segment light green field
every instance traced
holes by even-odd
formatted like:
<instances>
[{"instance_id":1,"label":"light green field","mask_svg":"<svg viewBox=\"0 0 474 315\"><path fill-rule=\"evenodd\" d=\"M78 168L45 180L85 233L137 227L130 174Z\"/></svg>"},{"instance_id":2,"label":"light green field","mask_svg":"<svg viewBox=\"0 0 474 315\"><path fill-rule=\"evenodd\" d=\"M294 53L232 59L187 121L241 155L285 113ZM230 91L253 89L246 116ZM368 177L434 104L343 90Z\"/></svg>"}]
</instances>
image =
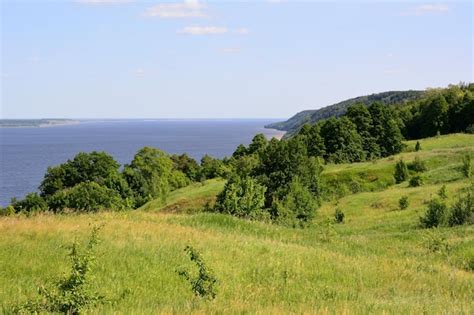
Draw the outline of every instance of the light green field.
<instances>
[{"instance_id":1,"label":"light green field","mask_svg":"<svg viewBox=\"0 0 474 315\"><path fill-rule=\"evenodd\" d=\"M195 185L172 193L165 203L153 201L137 211L78 215L39 215L31 217L0 217L0 305L8 306L36 296L36 286L55 279L68 268L66 246L76 238L86 241L91 225L104 223L92 281L98 291L110 297L118 296L125 288L132 292L115 305L102 307L90 313L146 314L163 313L260 313L401 314L474 314L474 274L474 226L426 230L418 227L418 218L425 211L426 205L444 183L448 190L448 203L452 203L462 189L470 185L470 181L462 178L460 170L462 153L474 153L474 135L451 135L421 141L422 151L405 153L375 162L346 165L328 165L324 172L325 180L337 176L349 180L359 177L361 192L326 201L318 211L315 224L307 229L294 229L258 222L251 222L223 215L206 213L188 214L179 213L182 207L187 212L209 200L222 188L224 182L217 180ZM188 243L199 250L220 281L217 297L214 301L202 301L194 297L188 285L174 272L178 267L191 266L183 250ZM409 163L417 155L426 160L429 170L423 174L425 186L409 189L406 182L395 186L391 178L395 162L402 158ZM450 250L435 253L428 248L434 238L445 238ZM347 218L344 224L327 225L327 219L333 216L335 208L343 210ZM405 194L409 197L410 206L405 210L398 210L398 199ZM415 145L410 141L408 149Z\"/></svg>"}]
</instances>

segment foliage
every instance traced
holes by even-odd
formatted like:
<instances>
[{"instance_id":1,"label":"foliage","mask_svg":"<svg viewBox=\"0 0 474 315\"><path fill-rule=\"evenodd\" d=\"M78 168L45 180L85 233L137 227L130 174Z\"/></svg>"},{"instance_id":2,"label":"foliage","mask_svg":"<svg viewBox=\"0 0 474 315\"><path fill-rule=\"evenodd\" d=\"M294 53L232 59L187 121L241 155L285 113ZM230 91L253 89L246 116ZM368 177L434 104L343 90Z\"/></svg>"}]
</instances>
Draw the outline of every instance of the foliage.
<instances>
[{"instance_id":1,"label":"foliage","mask_svg":"<svg viewBox=\"0 0 474 315\"><path fill-rule=\"evenodd\" d=\"M427 167L425 162L421 160L417 155L412 163L409 163L408 168L413 171L418 172L423 172L427 170Z\"/></svg>"},{"instance_id":2,"label":"foliage","mask_svg":"<svg viewBox=\"0 0 474 315\"><path fill-rule=\"evenodd\" d=\"M331 118L322 122L320 129L321 136L324 142L325 152L324 156L326 160L334 163L355 162L363 161L365 158L365 154L362 145L362 137L357 132L356 126L346 117L339 118L341 119Z\"/></svg>"},{"instance_id":3,"label":"foliage","mask_svg":"<svg viewBox=\"0 0 474 315\"><path fill-rule=\"evenodd\" d=\"M73 187L78 184L83 182L92 181L102 185L112 176L118 176L119 165L110 155L104 152L98 152L94 151L90 153L86 153L82 152L77 154L73 159L57 166L48 168L43 180L39 188L42 196L50 196L62 189Z\"/></svg>"},{"instance_id":4,"label":"foliage","mask_svg":"<svg viewBox=\"0 0 474 315\"><path fill-rule=\"evenodd\" d=\"M83 182L66 191L62 197L65 198L62 209L55 209L58 210L62 210L66 208L72 209L80 211L93 212L105 209L124 209L126 205L125 205L124 201L116 191L100 185L95 182Z\"/></svg>"},{"instance_id":5,"label":"foliage","mask_svg":"<svg viewBox=\"0 0 474 315\"><path fill-rule=\"evenodd\" d=\"M184 154L178 155L172 155L171 157L171 161L172 159L174 165L174 169L181 172L186 175L187 178L192 181L197 181L201 178L199 178L200 174L200 165L194 159L190 157L185 153Z\"/></svg>"},{"instance_id":6,"label":"foliage","mask_svg":"<svg viewBox=\"0 0 474 315\"><path fill-rule=\"evenodd\" d=\"M472 174L471 157L469 154L465 154L463 158L462 172L465 177L470 178Z\"/></svg>"},{"instance_id":7,"label":"foliage","mask_svg":"<svg viewBox=\"0 0 474 315\"><path fill-rule=\"evenodd\" d=\"M396 165L395 168L394 177L397 184L403 182L407 180L409 176L408 169L406 164L403 160L399 160Z\"/></svg>"},{"instance_id":8,"label":"foliage","mask_svg":"<svg viewBox=\"0 0 474 315\"><path fill-rule=\"evenodd\" d=\"M448 221L448 226L453 226L467 224L474 224L474 190L470 189L465 195L459 197L456 203L451 207L449 216Z\"/></svg>"},{"instance_id":9,"label":"foliage","mask_svg":"<svg viewBox=\"0 0 474 315\"><path fill-rule=\"evenodd\" d=\"M190 283L193 293L197 296L207 299L213 299L216 297L218 280L214 275L213 271L208 267L202 258L200 253L190 246L186 246L185 251L190 256L190 260L195 263L198 269L197 275L194 275L188 271L182 270L177 271L178 275L182 276L185 279Z\"/></svg>"},{"instance_id":10,"label":"foliage","mask_svg":"<svg viewBox=\"0 0 474 315\"><path fill-rule=\"evenodd\" d=\"M344 223L345 215L342 210L341 210L338 208L336 208L334 215L335 222L338 223Z\"/></svg>"},{"instance_id":11,"label":"foliage","mask_svg":"<svg viewBox=\"0 0 474 315\"><path fill-rule=\"evenodd\" d=\"M417 152L421 150L421 145L419 141L417 141L415 147L415 151Z\"/></svg>"},{"instance_id":12,"label":"foliage","mask_svg":"<svg viewBox=\"0 0 474 315\"><path fill-rule=\"evenodd\" d=\"M48 312L70 314L79 314L85 309L109 302L105 297L91 290L89 283L89 275L93 263L95 259L94 252L96 246L99 242L98 234L100 229L99 227L94 227L91 234L89 241L83 253L81 253L76 242L72 244L69 256L71 263L71 269L69 274L64 276L51 288L42 285L38 290L41 299L30 301L18 307L17 312L23 312L37 313Z\"/></svg>"},{"instance_id":13,"label":"foliage","mask_svg":"<svg viewBox=\"0 0 474 315\"><path fill-rule=\"evenodd\" d=\"M13 201L11 205L15 210L15 212L27 212L25 213L39 212L47 210L48 206L48 205L44 199L36 193L29 193L24 199L19 201L15 200Z\"/></svg>"},{"instance_id":14,"label":"foliage","mask_svg":"<svg viewBox=\"0 0 474 315\"><path fill-rule=\"evenodd\" d=\"M9 205L9 206L1 208L0 209L0 216L10 216L15 214L15 208L11 205Z\"/></svg>"},{"instance_id":15,"label":"foliage","mask_svg":"<svg viewBox=\"0 0 474 315\"><path fill-rule=\"evenodd\" d=\"M448 209L445 203L438 199L434 199L429 202L427 210L424 215L424 216L420 218L420 222L423 227L427 228L431 228L440 226L444 224L446 219Z\"/></svg>"},{"instance_id":16,"label":"foliage","mask_svg":"<svg viewBox=\"0 0 474 315\"><path fill-rule=\"evenodd\" d=\"M423 180L421 176L417 175L410 178L409 183L409 187L418 187L422 185L423 185Z\"/></svg>"},{"instance_id":17,"label":"foliage","mask_svg":"<svg viewBox=\"0 0 474 315\"><path fill-rule=\"evenodd\" d=\"M173 170L173 162L169 156L164 152L158 149L149 147L144 147L137 152L129 165L125 165L123 173L128 184L134 192L136 201L136 206L140 206L150 199L157 198L165 199L171 190L178 188L180 185L173 181L173 177L182 175L182 172Z\"/></svg>"},{"instance_id":18,"label":"foliage","mask_svg":"<svg viewBox=\"0 0 474 315\"><path fill-rule=\"evenodd\" d=\"M201 179L210 179L218 177L224 177L224 178L228 176L230 171L228 167L221 160L217 159L214 158L206 154L202 157L201 162L201 174L200 172Z\"/></svg>"},{"instance_id":19,"label":"foliage","mask_svg":"<svg viewBox=\"0 0 474 315\"><path fill-rule=\"evenodd\" d=\"M408 209L409 203L408 196L402 196L399 200L399 208L402 210L406 209L407 207Z\"/></svg>"},{"instance_id":20,"label":"foliage","mask_svg":"<svg viewBox=\"0 0 474 315\"><path fill-rule=\"evenodd\" d=\"M256 218L261 212L265 202L265 194L266 188L258 183L257 181L249 177L242 178L237 176L234 176L229 179L222 192L218 194L214 208L215 212L225 213L244 218Z\"/></svg>"},{"instance_id":21,"label":"foliage","mask_svg":"<svg viewBox=\"0 0 474 315\"><path fill-rule=\"evenodd\" d=\"M305 227L309 225L314 217L316 210L319 206L318 202L306 186L303 185L299 177L295 177L290 184L288 188L288 191L284 196L282 200L276 200L272 205L271 213L272 217L276 222L295 227Z\"/></svg>"},{"instance_id":22,"label":"foliage","mask_svg":"<svg viewBox=\"0 0 474 315\"><path fill-rule=\"evenodd\" d=\"M440 198L444 200L448 198L447 194L447 190L446 185L444 185L439 189L438 193L437 193Z\"/></svg>"}]
</instances>

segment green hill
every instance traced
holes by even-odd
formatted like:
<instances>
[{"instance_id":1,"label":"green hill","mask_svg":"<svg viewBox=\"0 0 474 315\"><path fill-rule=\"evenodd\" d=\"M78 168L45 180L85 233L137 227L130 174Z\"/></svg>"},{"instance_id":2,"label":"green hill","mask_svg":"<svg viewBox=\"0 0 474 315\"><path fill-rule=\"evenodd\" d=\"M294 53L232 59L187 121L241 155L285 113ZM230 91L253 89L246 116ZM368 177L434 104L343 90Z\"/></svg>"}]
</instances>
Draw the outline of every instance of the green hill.
<instances>
[{"instance_id":1,"label":"green hill","mask_svg":"<svg viewBox=\"0 0 474 315\"><path fill-rule=\"evenodd\" d=\"M382 104L390 105L403 103L420 98L424 91L408 90L410 91L391 91L362 96L350 99L315 110L306 110L298 113L286 121L274 123L267 125L266 128L279 129L277 130L287 131L288 134L292 134L300 129L305 123L313 124L321 120L329 118L334 116L337 117L344 115L348 107L357 103L363 103L367 105L377 101L384 103Z\"/></svg>"},{"instance_id":2,"label":"green hill","mask_svg":"<svg viewBox=\"0 0 474 315\"><path fill-rule=\"evenodd\" d=\"M0 218L0 309L6 314L10 306L36 297L38 285L51 282L68 269L67 250L64 246L76 239L81 243L85 242L92 224L105 224L96 256L98 261L92 267L91 289L113 298L128 289L130 293L117 302L94 309L93 313L120 314L193 313L282 313L365 314L369 313L408 314L420 313L435 314L474 314L472 295L474 291L474 225L467 225L450 228L423 229L418 226L419 218L425 211L429 200L434 197L442 186L446 185L449 205L453 204L461 191L473 183L461 174L462 155L474 153L474 135L455 134L420 140L422 151L414 152L415 142L407 142L407 150L399 155L371 162L331 165L326 165L323 173L324 181L334 192L317 212L314 224L307 229L295 229L261 222L249 221L225 215L195 211L220 191L223 180L211 180L175 191L164 201L152 201L135 211L55 215L44 213L27 217L22 215ZM198 249L219 280L217 296L213 301L201 300L193 296L189 286L175 271L181 267L192 267L183 249L189 244ZM395 163L400 159L410 163L417 156L426 162L428 171L421 173L425 185L412 188L407 183L395 184L392 177ZM336 207L345 213L345 224L331 224ZM401 196L408 196L409 206L404 210L399 209L398 202Z\"/></svg>"}]
</instances>

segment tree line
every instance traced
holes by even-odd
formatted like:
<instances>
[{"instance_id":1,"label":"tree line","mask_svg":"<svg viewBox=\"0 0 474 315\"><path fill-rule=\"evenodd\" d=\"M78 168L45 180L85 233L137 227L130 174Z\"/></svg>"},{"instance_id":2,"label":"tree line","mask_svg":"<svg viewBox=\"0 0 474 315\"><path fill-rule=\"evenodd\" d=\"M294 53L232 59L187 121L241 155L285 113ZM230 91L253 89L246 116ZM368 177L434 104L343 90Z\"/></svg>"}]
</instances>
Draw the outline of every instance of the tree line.
<instances>
[{"instance_id":1,"label":"tree line","mask_svg":"<svg viewBox=\"0 0 474 315\"><path fill-rule=\"evenodd\" d=\"M165 201L170 192L198 181L218 177L227 178L224 189L217 197L215 204L206 208L212 211L253 219L267 220L293 226L305 226L311 221L325 194L320 175L325 163L348 163L372 160L397 154L404 148L403 139L416 137L471 130L474 118L474 84L451 86L446 89L429 91L423 98L398 107L387 106L377 101L368 106L361 103L350 106L344 116L337 118L333 117L311 125L304 125L294 137L283 140L267 140L263 134L256 135L248 146L239 145L230 158L216 159L206 155L198 162L187 155L170 155L156 148L146 147L139 150L131 162L122 168L110 155L104 152L79 153L71 160L48 169L39 187L39 194L31 193L22 200L12 200L8 212L29 212L50 210L56 213L67 210L86 211L134 209L153 199L160 198Z\"/></svg>"}]
</instances>

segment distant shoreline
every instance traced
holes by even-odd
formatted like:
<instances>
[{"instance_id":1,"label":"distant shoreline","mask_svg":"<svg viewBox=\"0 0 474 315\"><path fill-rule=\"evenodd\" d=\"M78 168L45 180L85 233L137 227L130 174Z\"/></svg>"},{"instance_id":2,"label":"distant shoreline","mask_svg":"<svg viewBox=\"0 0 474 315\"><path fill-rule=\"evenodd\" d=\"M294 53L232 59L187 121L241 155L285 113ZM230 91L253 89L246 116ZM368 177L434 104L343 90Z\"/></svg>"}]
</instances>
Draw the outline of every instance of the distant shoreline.
<instances>
[{"instance_id":1,"label":"distant shoreline","mask_svg":"<svg viewBox=\"0 0 474 315\"><path fill-rule=\"evenodd\" d=\"M2 119L0 122L0 128L43 128L59 126L80 124L80 120L64 119Z\"/></svg>"}]
</instances>

